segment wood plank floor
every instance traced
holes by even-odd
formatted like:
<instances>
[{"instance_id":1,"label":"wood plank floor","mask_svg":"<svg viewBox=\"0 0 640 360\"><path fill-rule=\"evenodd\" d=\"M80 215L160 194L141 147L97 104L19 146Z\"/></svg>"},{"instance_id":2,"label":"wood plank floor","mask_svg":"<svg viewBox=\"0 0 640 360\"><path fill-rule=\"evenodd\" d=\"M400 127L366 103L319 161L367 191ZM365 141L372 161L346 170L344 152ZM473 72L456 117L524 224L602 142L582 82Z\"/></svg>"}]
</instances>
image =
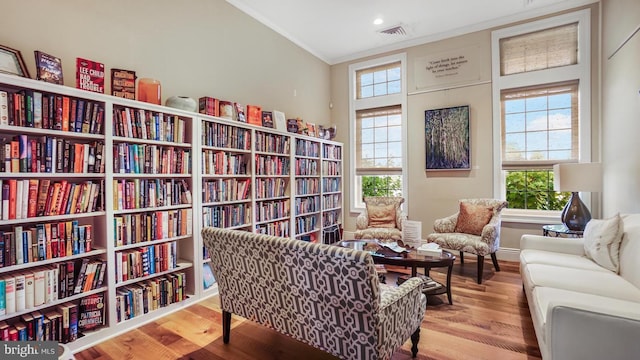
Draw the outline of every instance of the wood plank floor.
<instances>
[{"instance_id":1,"label":"wood plank floor","mask_svg":"<svg viewBox=\"0 0 640 360\"><path fill-rule=\"evenodd\" d=\"M424 360L541 359L524 293L517 263L500 262L502 272L494 272L490 262L486 262L481 286L476 283L476 261L469 255L463 267L456 261L452 277L453 305L449 305L445 295L429 297L427 310L421 326L418 359ZM332 360L336 358L261 326L237 317L233 317L230 343L226 345L222 342L221 314L216 298L209 298L180 311L99 344L74 355L80 360L99 359L126 359L235 360L264 359L293 360ZM411 342L407 342L394 356L393 360L411 359L410 350ZM430 275L437 280L444 281L445 275L441 269L433 269ZM394 274L390 273L386 281L393 284Z\"/></svg>"}]
</instances>

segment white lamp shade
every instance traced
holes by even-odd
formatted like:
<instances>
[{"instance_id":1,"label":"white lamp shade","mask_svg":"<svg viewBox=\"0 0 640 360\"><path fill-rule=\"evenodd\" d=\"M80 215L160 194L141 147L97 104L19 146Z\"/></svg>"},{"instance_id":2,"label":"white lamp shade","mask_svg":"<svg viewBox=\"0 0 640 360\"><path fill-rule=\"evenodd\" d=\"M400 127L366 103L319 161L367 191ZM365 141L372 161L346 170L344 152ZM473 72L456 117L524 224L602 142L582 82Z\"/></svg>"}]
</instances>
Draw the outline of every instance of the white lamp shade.
<instances>
[{"instance_id":1,"label":"white lamp shade","mask_svg":"<svg viewBox=\"0 0 640 360\"><path fill-rule=\"evenodd\" d=\"M554 187L555 191L563 191L578 192L582 191L587 192L600 192L602 188L602 178L601 163L567 163L565 164L557 164L553 166L554 174Z\"/></svg>"}]
</instances>

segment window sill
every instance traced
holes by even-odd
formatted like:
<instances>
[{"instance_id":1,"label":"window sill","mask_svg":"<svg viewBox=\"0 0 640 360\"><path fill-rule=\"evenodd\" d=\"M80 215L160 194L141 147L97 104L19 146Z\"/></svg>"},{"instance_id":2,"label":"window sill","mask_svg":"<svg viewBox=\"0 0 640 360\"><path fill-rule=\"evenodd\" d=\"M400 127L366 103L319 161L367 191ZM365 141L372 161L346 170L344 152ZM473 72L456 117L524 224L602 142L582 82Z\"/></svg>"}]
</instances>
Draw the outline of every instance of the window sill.
<instances>
[{"instance_id":1,"label":"window sill","mask_svg":"<svg viewBox=\"0 0 640 360\"><path fill-rule=\"evenodd\" d=\"M513 223L536 224L552 224L561 223L560 217L561 213L560 211L549 211L531 210L509 209L504 209L502 212L501 219L503 223Z\"/></svg>"}]
</instances>

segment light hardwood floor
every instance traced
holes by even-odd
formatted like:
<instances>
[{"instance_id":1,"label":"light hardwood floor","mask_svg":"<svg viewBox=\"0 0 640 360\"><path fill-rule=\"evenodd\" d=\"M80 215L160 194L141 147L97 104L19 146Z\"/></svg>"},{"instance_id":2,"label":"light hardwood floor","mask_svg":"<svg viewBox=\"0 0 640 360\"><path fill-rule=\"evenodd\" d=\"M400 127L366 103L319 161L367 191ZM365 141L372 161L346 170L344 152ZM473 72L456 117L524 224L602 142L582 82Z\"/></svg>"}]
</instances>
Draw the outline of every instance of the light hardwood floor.
<instances>
[{"instance_id":1,"label":"light hardwood floor","mask_svg":"<svg viewBox=\"0 0 640 360\"><path fill-rule=\"evenodd\" d=\"M476 360L541 359L524 293L517 263L500 262L502 272L494 272L489 260L485 265L483 285L476 284L476 264L472 256L466 256L463 268L457 259L452 276L453 305L449 305L445 295L429 297L427 310L421 327L418 360ZM78 360L101 359L126 359L235 360L264 359L293 360L330 360L336 358L259 325L233 316L230 344L224 345L222 339L221 314L216 298L209 298L180 311L92 347L75 355ZM411 359L409 340L394 356L393 360ZM444 281L445 275L441 269L433 269L430 274L437 280ZM386 281L391 284L395 278L391 272Z\"/></svg>"}]
</instances>

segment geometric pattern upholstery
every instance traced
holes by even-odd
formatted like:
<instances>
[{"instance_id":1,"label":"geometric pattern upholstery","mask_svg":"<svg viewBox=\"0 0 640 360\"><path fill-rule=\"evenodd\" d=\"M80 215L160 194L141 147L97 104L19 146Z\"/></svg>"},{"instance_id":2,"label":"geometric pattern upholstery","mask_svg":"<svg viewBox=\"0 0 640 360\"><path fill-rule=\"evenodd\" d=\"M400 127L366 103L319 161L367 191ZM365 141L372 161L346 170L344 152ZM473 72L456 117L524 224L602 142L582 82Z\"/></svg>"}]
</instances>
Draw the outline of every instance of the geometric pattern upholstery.
<instances>
[{"instance_id":1,"label":"geometric pattern upholstery","mask_svg":"<svg viewBox=\"0 0 640 360\"><path fill-rule=\"evenodd\" d=\"M499 268L495 254L498 250L500 246L501 210L507 207L509 202L495 199L464 199L459 202L474 205L480 205L493 208L493 215L488 223L484 226L480 235L475 235L455 232L459 211L452 215L444 218L435 220L434 225L434 232L427 236L427 242L431 242L439 244L441 248L460 251L461 261L463 261L462 255L464 252L474 254L478 256L478 283L481 283L482 267L482 263L485 255L491 255L495 269L499 272Z\"/></svg>"},{"instance_id":2,"label":"geometric pattern upholstery","mask_svg":"<svg viewBox=\"0 0 640 360\"><path fill-rule=\"evenodd\" d=\"M222 310L245 318L263 325L343 359L387 359L413 335L416 337L414 347L417 353L417 335L424 316L427 301L421 291L422 280L414 278L393 289L385 288L382 292L371 253L333 246L234 230L206 227L202 231L203 242L211 257L211 265L217 281Z\"/></svg>"},{"instance_id":3,"label":"geometric pattern upholstery","mask_svg":"<svg viewBox=\"0 0 640 360\"><path fill-rule=\"evenodd\" d=\"M364 200L365 204L377 206L388 205L392 204L396 206L396 224L395 228L387 228L369 227L369 216L366 208L356 217L356 230L354 234L355 239L377 239L384 242L390 242L397 241L402 239L402 222L408 218L402 211L401 206L405 199L401 197L365 197Z\"/></svg>"}]
</instances>

